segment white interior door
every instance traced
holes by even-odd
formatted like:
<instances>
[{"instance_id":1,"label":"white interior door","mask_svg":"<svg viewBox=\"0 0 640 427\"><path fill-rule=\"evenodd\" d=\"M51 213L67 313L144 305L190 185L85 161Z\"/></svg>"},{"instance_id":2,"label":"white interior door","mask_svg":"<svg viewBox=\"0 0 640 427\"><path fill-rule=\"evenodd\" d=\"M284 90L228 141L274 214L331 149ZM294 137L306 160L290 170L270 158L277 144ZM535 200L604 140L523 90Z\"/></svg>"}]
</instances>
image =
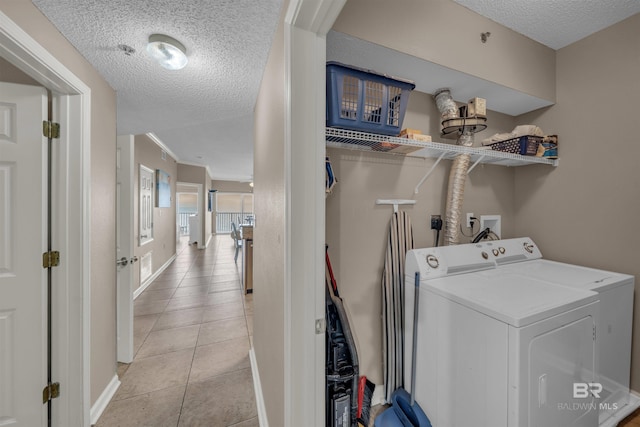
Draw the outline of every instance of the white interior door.
<instances>
[{"instance_id":1,"label":"white interior door","mask_svg":"<svg viewBox=\"0 0 640 427\"><path fill-rule=\"evenodd\" d=\"M117 137L117 156L116 160L117 174L117 181L116 192L117 198L116 221L116 246L117 314L117 358L119 362L128 363L132 362L134 354L133 333L133 312L134 262L138 259L134 258L134 217L133 213L134 203L133 197L134 165L134 145L133 136L127 135Z\"/></svg>"},{"instance_id":2,"label":"white interior door","mask_svg":"<svg viewBox=\"0 0 640 427\"><path fill-rule=\"evenodd\" d=\"M43 405L42 392L47 382L46 329L46 270L42 266L42 255L46 250L46 205L47 142L42 133L42 122L47 116L47 96L45 88L4 83L0 83L0 425L32 427L47 425L47 405Z\"/></svg>"}]
</instances>

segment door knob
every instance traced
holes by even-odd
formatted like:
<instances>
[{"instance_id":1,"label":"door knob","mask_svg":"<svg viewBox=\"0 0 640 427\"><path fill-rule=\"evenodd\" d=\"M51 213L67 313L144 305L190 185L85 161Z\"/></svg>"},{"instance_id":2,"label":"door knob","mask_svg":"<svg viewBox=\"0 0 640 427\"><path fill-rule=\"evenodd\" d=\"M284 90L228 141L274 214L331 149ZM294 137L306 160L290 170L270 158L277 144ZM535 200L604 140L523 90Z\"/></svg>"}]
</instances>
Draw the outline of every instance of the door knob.
<instances>
[{"instance_id":1,"label":"door knob","mask_svg":"<svg viewBox=\"0 0 640 427\"><path fill-rule=\"evenodd\" d=\"M129 262L129 261L126 257L122 257L121 259L116 261L116 264L120 266L126 266Z\"/></svg>"}]
</instances>

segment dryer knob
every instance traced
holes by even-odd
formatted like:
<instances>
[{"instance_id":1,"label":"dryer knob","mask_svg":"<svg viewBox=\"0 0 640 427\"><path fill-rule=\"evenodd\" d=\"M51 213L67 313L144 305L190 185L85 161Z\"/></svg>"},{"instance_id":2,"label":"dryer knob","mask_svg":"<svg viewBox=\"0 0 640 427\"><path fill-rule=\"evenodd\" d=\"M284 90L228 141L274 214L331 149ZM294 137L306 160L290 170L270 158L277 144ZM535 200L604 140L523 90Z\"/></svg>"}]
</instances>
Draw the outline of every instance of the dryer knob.
<instances>
[{"instance_id":1,"label":"dryer knob","mask_svg":"<svg viewBox=\"0 0 640 427\"><path fill-rule=\"evenodd\" d=\"M506 249L503 247L499 247L499 251L502 255L503 254L506 252Z\"/></svg>"},{"instance_id":2,"label":"dryer knob","mask_svg":"<svg viewBox=\"0 0 640 427\"><path fill-rule=\"evenodd\" d=\"M488 253L484 251L481 254L484 259L488 259L489 257Z\"/></svg>"},{"instance_id":3,"label":"dryer knob","mask_svg":"<svg viewBox=\"0 0 640 427\"><path fill-rule=\"evenodd\" d=\"M524 243L523 244L524 248L527 252L532 253L533 253L533 251L534 245L530 243L526 242Z\"/></svg>"},{"instance_id":4,"label":"dryer knob","mask_svg":"<svg viewBox=\"0 0 640 427\"><path fill-rule=\"evenodd\" d=\"M432 268L436 269L439 265L439 262L437 258L433 255L430 254L426 256L426 258L427 264Z\"/></svg>"},{"instance_id":5,"label":"dryer knob","mask_svg":"<svg viewBox=\"0 0 640 427\"><path fill-rule=\"evenodd\" d=\"M497 257L499 254L499 250L497 249L493 249L492 251L493 255Z\"/></svg>"}]
</instances>

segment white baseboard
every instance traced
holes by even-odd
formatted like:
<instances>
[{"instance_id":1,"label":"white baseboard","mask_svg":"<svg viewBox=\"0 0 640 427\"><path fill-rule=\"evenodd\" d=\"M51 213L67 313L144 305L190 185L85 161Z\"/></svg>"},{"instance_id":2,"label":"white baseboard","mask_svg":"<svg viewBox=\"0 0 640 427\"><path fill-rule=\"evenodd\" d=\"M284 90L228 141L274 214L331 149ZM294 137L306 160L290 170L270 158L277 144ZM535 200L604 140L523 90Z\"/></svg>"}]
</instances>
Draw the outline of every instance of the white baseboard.
<instances>
[{"instance_id":1,"label":"white baseboard","mask_svg":"<svg viewBox=\"0 0 640 427\"><path fill-rule=\"evenodd\" d=\"M264 400L258 368L253 347L249 351L254 388L256 399L257 408L259 425L261 427L268 427L268 422Z\"/></svg>"},{"instance_id":2,"label":"white baseboard","mask_svg":"<svg viewBox=\"0 0 640 427\"><path fill-rule=\"evenodd\" d=\"M213 236L212 234L209 234L206 243L201 242L197 242L197 248L201 250L207 248Z\"/></svg>"},{"instance_id":3,"label":"white baseboard","mask_svg":"<svg viewBox=\"0 0 640 427\"><path fill-rule=\"evenodd\" d=\"M121 383L116 373L112 379L92 406L90 410L90 421L92 425L96 423L111 400L120 386Z\"/></svg>"},{"instance_id":4,"label":"white baseboard","mask_svg":"<svg viewBox=\"0 0 640 427\"><path fill-rule=\"evenodd\" d=\"M171 258L143 282L133 293L133 299L135 300L154 280L177 258L175 253Z\"/></svg>"}]
</instances>

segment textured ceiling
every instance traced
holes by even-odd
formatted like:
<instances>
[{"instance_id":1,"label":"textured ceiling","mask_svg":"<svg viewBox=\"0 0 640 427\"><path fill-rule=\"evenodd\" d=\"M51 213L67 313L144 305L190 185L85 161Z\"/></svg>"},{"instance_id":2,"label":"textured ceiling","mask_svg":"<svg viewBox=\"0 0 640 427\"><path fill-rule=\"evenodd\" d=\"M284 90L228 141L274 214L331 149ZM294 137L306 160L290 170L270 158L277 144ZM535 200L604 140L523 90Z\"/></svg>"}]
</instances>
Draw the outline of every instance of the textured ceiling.
<instances>
[{"instance_id":1,"label":"textured ceiling","mask_svg":"<svg viewBox=\"0 0 640 427\"><path fill-rule=\"evenodd\" d=\"M104 77L117 93L118 134L152 133L183 161L207 166L216 180L250 180L253 175L253 109L283 0L31 0L76 48ZM453 0L468 8L556 50L640 11L640 0ZM419 75L425 64L417 64L394 53L365 46L362 51L350 41L335 33L328 38L328 57L356 65L384 70L390 74L409 76ZM189 62L182 71L167 71L151 60L145 50L148 36L155 33L168 34L185 45ZM516 111L510 91L502 91L493 101L503 100L508 111ZM130 45L137 51L128 57L117 48L121 44ZM418 82L428 94L433 82ZM401 63L406 69L385 69ZM448 75L447 79L457 78L466 79L463 75ZM533 104L540 100L530 99Z\"/></svg>"},{"instance_id":2,"label":"textured ceiling","mask_svg":"<svg viewBox=\"0 0 640 427\"><path fill-rule=\"evenodd\" d=\"M183 161L208 165L214 178L226 180L248 180L252 178L253 148L253 109L283 0L185 0L32 0L35 4L76 48L101 74L117 92L117 126L119 134L139 134L152 132ZM181 71L165 70L152 60L145 50L148 36L155 33L167 34L180 41L187 49L188 65ZM121 43L131 46L137 51L129 57L117 48Z\"/></svg>"},{"instance_id":3,"label":"textured ceiling","mask_svg":"<svg viewBox=\"0 0 640 427\"><path fill-rule=\"evenodd\" d=\"M640 0L453 0L458 4L462 5L473 11L545 45L556 50L566 46L635 14L640 12Z\"/></svg>"}]
</instances>

